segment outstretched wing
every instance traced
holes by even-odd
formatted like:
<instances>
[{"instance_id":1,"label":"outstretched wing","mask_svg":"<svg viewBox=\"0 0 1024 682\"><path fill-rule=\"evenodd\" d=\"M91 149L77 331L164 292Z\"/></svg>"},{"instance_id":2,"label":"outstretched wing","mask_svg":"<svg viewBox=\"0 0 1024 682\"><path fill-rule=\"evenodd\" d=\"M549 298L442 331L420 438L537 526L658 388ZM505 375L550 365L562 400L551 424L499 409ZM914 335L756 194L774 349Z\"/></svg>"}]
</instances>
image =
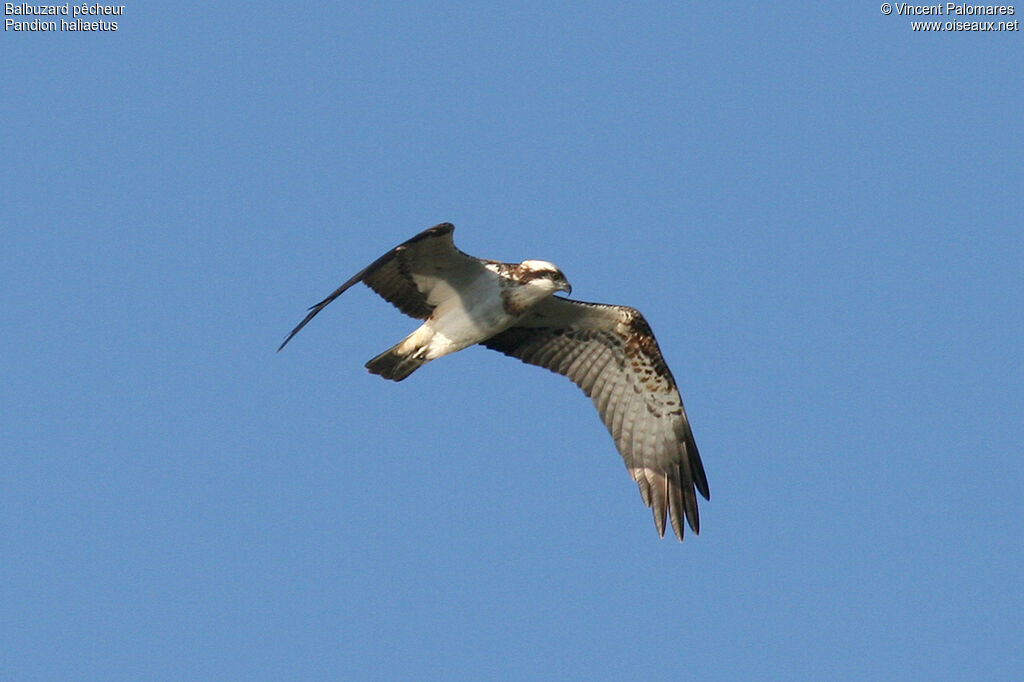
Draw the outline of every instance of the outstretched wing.
<instances>
[{"instance_id":1,"label":"outstretched wing","mask_svg":"<svg viewBox=\"0 0 1024 682\"><path fill-rule=\"evenodd\" d=\"M588 303L550 296L514 326L482 343L487 347L569 377L591 398L640 490L644 503L652 509L658 533L663 536L667 511L677 538L683 539L683 516L696 534L700 528L695 489L709 500L708 483L679 393L648 324L637 310L627 307Z\"/></svg>"},{"instance_id":2,"label":"outstretched wing","mask_svg":"<svg viewBox=\"0 0 1024 682\"><path fill-rule=\"evenodd\" d=\"M460 283L470 281L484 268L481 261L459 251L452 242L453 224L442 223L424 231L389 251L344 283L324 299L310 308L309 313L291 332L279 347L278 352L315 316L326 306L356 283L363 282L406 315L421 319L429 317L437 303L452 294L452 289Z\"/></svg>"}]
</instances>

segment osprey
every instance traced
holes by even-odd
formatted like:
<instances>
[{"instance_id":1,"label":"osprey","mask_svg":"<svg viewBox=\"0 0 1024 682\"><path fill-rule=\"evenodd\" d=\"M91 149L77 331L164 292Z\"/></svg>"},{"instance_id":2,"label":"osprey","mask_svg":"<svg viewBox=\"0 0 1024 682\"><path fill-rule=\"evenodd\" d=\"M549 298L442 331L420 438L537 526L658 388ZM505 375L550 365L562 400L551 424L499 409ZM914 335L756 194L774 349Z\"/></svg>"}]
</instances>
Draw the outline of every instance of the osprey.
<instances>
[{"instance_id":1,"label":"osprey","mask_svg":"<svg viewBox=\"0 0 1024 682\"><path fill-rule=\"evenodd\" d=\"M557 296L556 292L571 293L571 287L557 267L547 261L529 260L514 264L474 258L458 250L452 242L453 225L444 222L417 235L381 256L315 305L280 345L278 352L324 307L360 281L408 315L425 321L412 334L365 364L371 373L400 382L425 363L477 343L568 377L591 398L638 487L644 503L652 509L658 535L664 535L667 512L676 536L682 541L684 516L694 533L700 532L696 491L709 500L708 483L678 389L647 322L637 310L629 307L584 302Z\"/></svg>"}]
</instances>

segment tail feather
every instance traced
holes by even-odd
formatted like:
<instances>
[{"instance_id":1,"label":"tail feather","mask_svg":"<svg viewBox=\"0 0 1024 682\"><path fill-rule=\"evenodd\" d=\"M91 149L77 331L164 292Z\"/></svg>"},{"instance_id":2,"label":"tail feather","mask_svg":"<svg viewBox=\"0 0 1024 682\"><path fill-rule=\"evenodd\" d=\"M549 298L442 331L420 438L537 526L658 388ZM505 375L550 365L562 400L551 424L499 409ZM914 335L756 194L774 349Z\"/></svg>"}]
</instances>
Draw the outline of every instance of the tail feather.
<instances>
[{"instance_id":1,"label":"tail feather","mask_svg":"<svg viewBox=\"0 0 1024 682\"><path fill-rule=\"evenodd\" d=\"M366 367L371 373L379 375L386 379L397 381L403 380L428 361L421 357L421 349L417 348L404 352L400 350L403 342L378 355L366 363Z\"/></svg>"}]
</instances>

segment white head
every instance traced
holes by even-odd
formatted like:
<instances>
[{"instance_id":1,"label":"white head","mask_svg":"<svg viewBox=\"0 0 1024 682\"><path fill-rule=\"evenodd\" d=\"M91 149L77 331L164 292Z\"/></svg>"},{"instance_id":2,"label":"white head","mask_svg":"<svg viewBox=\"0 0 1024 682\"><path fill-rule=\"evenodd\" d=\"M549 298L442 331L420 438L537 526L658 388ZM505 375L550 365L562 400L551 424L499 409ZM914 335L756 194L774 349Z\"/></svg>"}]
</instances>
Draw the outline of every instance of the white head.
<instances>
[{"instance_id":1,"label":"white head","mask_svg":"<svg viewBox=\"0 0 1024 682\"><path fill-rule=\"evenodd\" d=\"M524 285L538 288L549 295L559 291L571 294L572 288L560 270L552 263L540 260L524 260L520 265L520 280Z\"/></svg>"}]
</instances>

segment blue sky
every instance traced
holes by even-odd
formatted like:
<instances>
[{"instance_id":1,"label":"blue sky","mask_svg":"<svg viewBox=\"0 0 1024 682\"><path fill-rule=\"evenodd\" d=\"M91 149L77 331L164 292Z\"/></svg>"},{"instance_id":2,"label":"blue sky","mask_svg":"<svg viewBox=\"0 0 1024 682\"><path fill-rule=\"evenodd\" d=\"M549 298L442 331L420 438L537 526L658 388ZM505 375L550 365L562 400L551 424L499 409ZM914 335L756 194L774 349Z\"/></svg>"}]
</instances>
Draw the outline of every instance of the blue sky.
<instances>
[{"instance_id":1,"label":"blue sky","mask_svg":"<svg viewBox=\"0 0 1024 682\"><path fill-rule=\"evenodd\" d=\"M1024 133L1021 33L918 33L874 4L773 3L755 7L715 3L327 4L127 3L114 34L6 33L0 39L0 184L3 456L0 461L0 677L7 679L897 679L1018 679L1024 667L1023 457ZM455 243L473 255L512 261L539 257L559 264L580 299L629 304L644 311L679 382L711 483L699 537L661 540L591 403L565 379L476 347L428 366L398 385L367 374L362 365L416 325L361 286L333 303L279 355L273 351L310 305L393 245L442 220L456 224Z\"/></svg>"}]
</instances>

